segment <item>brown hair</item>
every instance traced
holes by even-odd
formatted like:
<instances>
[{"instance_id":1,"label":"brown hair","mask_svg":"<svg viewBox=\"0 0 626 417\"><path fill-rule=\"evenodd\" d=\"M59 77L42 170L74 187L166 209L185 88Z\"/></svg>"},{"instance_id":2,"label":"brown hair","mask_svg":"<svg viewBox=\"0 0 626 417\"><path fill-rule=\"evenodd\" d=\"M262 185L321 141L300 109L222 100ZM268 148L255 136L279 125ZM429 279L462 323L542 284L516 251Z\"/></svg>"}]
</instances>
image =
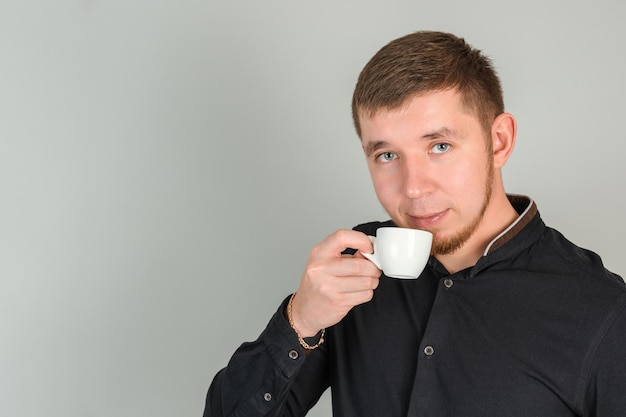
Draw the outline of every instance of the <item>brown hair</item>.
<instances>
[{"instance_id":1,"label":"brown hair","mask_svg":"<svg viewBox=\"0 0 626 417\"><path fill-rule=\"evenodd\" d=\"M352 105L353 120L358 135L361 136L359 114L365 112L370 116L380 109L397 109L409 99L419 94L450 89L455 89L460 92L463 105L477 117L487 135L490 131L492 122L496 116L504 112L504 105L501 85L490 59L474 48L463 39L448 33L429 31L420 31L402 37L392 41L377 52L365 66L359 76L353 96Z\"/></svg>"}]
</instances>

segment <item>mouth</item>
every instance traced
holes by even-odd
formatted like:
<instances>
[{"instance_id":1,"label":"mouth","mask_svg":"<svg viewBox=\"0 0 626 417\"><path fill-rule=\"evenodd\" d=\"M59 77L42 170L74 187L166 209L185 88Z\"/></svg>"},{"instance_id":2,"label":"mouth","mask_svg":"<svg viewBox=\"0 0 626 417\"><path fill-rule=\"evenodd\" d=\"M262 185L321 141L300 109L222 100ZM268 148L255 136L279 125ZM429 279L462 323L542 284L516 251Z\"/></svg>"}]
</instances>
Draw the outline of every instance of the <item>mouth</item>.
<instances>
[{"instance_id":1,"label":"mouth","mask_svg":"<svg viewBox=\"0 0 626 417\"><path fill-rule=\"evenodd\" d=\"M439 223L441 222L448 212L448 209L437 213L421 215L417 216L411 215L408 216L411 222L416 228L421 229L427 230L435 227Z\"/></svg>"}]
</instances>

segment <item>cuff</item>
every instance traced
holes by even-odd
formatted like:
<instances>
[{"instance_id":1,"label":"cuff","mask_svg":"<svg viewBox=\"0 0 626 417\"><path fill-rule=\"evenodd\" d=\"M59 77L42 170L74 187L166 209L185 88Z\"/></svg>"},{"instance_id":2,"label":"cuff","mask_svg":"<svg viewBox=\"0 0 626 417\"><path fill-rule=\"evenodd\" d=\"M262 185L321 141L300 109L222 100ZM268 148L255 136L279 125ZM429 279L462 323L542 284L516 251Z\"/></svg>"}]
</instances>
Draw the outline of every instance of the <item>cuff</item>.
<instances>
[{"instance_id":1,"label":"cuff","mask_svg":"<svg viewBox=\"0 0 626 417\"><path fill-rule=\"evenodd\" d=\"M281 304L279 308L270 321L263 335L263 339L268 351L277 365L282 369L285 374L289 377L293 376L299 370L303 363L305 358L305 351L300 344L296 333L289 324L285 316L285 310L290 297L287 297Z\"/></svg>"}]
</instances>

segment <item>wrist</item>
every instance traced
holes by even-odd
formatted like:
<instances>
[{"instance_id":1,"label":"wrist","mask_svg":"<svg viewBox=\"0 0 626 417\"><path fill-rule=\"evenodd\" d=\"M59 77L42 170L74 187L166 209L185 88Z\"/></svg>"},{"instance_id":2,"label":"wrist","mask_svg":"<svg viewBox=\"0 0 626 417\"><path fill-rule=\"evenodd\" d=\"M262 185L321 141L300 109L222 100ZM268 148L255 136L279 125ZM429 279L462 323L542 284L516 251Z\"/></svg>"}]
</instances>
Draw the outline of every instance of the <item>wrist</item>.
<instances>
[{"instance_id":1,"label":"wrist","mask_svg":"<svg viewBox=\"0 0 626 417\"><path fill-rule=\"evenodd\" d=\"M296 294L294 291L288 303L286 310L286 314L289 324L296 334L298 338L300 344L304 349L308 350L312 350L318 347L325 342L324 338L326 329L316 330L312 331L308 331L297 326L294 320L293 309L293 305ZM314 337L319 336L318 342L313 342L312 341L313 345L309 344L312 338L316 338ZM305 338L309 339L309 341L304 341Z\"/></svg>"}]
</instances>

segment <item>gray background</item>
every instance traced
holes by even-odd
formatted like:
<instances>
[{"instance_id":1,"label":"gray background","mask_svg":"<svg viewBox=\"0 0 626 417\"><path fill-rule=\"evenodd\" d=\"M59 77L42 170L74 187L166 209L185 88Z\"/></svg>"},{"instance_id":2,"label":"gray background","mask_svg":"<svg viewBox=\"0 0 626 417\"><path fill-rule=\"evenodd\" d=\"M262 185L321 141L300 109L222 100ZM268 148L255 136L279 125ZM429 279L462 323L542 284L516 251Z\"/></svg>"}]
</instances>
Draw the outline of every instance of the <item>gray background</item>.
<instances>
[{"instance_id":1,"label":"gray background","mask_svg":"<svg viewBox=\"0 0 626 417\"><path fill-rule=\"evenodd\" d=\"M418 29L455 31L494 59L503 82L508 109L519 121L518 146L504 172L506 190L533 196L547 223L563 231L570 239L601 254L609 268L626 274L623 250L624 174L625 50L624 3L615 1L359 1L63 0L0 0L0 414L4 417L45 415L49 417L200 416L209 382L241 342L256 338L282 299L297 287L310 248L333 230L386 216L375 198L348 111L352 90L361 67L385 42ZM327 395L311 416L329 416Z\"/></svg>"}]
</instances>

